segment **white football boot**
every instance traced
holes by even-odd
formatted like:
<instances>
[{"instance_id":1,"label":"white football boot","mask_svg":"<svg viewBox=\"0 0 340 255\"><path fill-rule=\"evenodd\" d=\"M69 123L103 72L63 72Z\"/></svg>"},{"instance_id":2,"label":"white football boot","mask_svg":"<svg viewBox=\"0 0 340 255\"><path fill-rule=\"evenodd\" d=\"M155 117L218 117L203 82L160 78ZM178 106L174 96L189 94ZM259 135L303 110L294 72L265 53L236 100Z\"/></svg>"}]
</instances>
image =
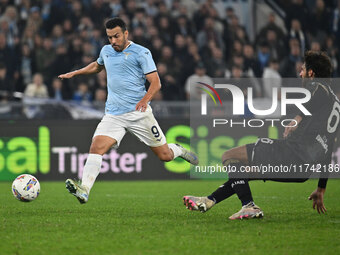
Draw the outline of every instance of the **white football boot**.
<instances>
[{"instance_id":1,"label":"white football boot","mask_svg":"<svg viewBox=\"0 0 340 255\"><path fill-rule=\"evenodd\" d=\"M182 150L182 155L178 157L184 158L183 159L190 163L194 165L198 165L199 161L197 155L194 153L186 149L180 145L179 144L175 144Z\"/></svg>"},{"instance_id":2,"label":"white football boot","mask_svg":"<svg viewBox=\"0 0 340 255\"><path fill-rule=\"evenodd\" d=\"M88 200L88 192L86 188L79 183L71 179L67 179L65 182L66 186L66 189L79 200L80 203L83 204L87 202Z\"/></svg>"},{"instance_id":3,"label":"white football boot","mask_svg":"<svg viewBox=\"0 0 340 255\"><path fill-rule=\"evenodd\" d=\"M215 202L206 197L185 196L184 196L183 198L183 202L187 209L195 211L200 211L203 213L207 211L212 208L215 204Z\"/></svg>"},{"instance_id":4,"label":"white football boot","mask_svg":"<svg viewBox=\"0 0 340 255\"><path fill-rule=\"evenodd\" d=\"M238 212L229 217L230 220L240 219L257 218L262 218L264 215L263 211L257 206L252 202L251 202L246 205L242 206L241 210Z\"/></svg>"}]
</instances>

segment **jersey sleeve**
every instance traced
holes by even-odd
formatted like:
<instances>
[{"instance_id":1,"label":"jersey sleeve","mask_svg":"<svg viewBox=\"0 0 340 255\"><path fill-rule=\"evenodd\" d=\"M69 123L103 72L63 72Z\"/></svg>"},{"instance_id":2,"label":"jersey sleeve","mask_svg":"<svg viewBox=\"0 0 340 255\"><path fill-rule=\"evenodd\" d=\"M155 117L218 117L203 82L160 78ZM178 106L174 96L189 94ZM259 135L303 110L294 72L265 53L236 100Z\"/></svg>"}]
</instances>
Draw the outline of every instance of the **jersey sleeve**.
<instances>
[{"instance_id":1,"label":"jersey sleeve","mask_svg":"<svg viewBox=\"0 0 340 255\"><path fill-rule=\"evenodd\" d=\"M103 64L104 66L103 52L103 47L100 52L99 56L97 60L97 63L102 66Z\"/></svg>"},{"instance_id":2,"label":"jersey sleeve","mask_svg":"<svg viewBox=\"0 0 340 255\"><path fill-rule=\"evenodd\" d=\"M318 182L318 187L321 188L325 189L327 184L328 179L326 178L320 178Z\"/></svg>"},{"instance_id":3,"label":"jersey sleeve","mask_svg":"<svg viewBox=\"0 0 340 255\"><path fill-rule=\"evenodd\" d=\"M142 69L144 74L152 73L153 72L157 70L156 66L151 54L150 50L146 49L144 49L140 52L138 60L140 65Z\"/></svg>"},{"instance_id":4,"label":"jersey sleeve","mask_svg":"<svg viewBox=\"0 0 340 255\"><path fill-rule=\"evenodd\" d=\"M326 103L329 99L329 91L327 87L321 84L311 83L313 84L308 84L310 85L305 88L308 89L311 93L311 99L306 103L304 105L308 111L312 114L314 113L321 108L324 104L325 101Z\"/></svg>"}]
</instances>

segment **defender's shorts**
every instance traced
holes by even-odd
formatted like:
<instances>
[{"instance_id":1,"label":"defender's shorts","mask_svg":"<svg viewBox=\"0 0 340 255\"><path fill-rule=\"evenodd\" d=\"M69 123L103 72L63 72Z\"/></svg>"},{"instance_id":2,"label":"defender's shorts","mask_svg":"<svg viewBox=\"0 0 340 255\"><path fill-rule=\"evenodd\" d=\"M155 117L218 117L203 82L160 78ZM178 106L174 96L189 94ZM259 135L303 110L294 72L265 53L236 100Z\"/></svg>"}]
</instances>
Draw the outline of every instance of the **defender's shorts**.
<instances>
[{"instance_id":1,"label":"defender's shorts","mask_svg":"<svg viewBox=\"0 0 340 255\"><path fill-rule=\"evenodd\" d=\"M247 144L246 146L249 164L252 165L258 165L262 164L265 165L269 164L273 166L278 165L303 164L303 162L290 148L286 143L286 140L280 140L265 138L261 138L254 144ZM299 178L286 178L278 176L278 178L268 178L254 175L248 179L251 180L264 180L262 181L270 180L280 182L304 182L308 180L308 176L304 176Z\"/></svg>"},{"instance_id":2,"label":"defender's shorts","mask_svg":"<svg viewBox=\"0 0 340 255\"><path fill-rule=\"evenodd\" d=\"M267 164L276 165L303 164L302 160L295 154L287 144L285 140L281 140L265 138L259 138L255 144L246 144L249 164L252 165Z\"/></svg>"},{"instance_id":3,"label":"defender's shorts","mask_svg":"<svg viewBox=\"0 0 340 255\"><path fill-rule=\"evenodd\" d=\"M127 131L135 135L139 140L143 142L147 145L151 147L157 147L166 144L166 139L158 123L153 115L151 106L148 106L145 112L135 111L130 112L119 115L115 115L105 114L101 121L98 125L93 137L100 135L108 136L116 140L118 142L112 148L118 148L122 139Z\"/></svg>"}]
</instances>

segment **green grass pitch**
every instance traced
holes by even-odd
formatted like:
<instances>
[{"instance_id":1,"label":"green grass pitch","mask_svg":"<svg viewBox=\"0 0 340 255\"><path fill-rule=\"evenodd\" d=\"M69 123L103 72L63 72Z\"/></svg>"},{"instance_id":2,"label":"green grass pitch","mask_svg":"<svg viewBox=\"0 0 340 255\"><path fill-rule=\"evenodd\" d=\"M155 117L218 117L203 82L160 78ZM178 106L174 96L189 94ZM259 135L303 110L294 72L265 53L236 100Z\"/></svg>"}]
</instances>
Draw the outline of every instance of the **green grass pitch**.
<instances>
[{"instance_id":1,"label":"green grass pitch","mask_svg":"<svg viewBox=\"0 0 340 255\"><path fill-rule=\"evenodd\" d=\"M71 195L66 190L63 182L41 182L41 193L37 200L30 203L23 203L16 200L11 193L11 182L0 182L0 254L8 255L15 254L69 254L73 255L102 254L304 254L339 254L340 248L340 180L329 180L325 200L325 204L328 211L326 215L320 215L311 208L312 204L307 198L317 185L316 179L302 184L289 184L257 181L250 183L255 201L264 211L265 215L263 219L232 221L228 220L229 216L240 209L240 203L235 196L221 203L205 214L188 211L181 202L182 195L207 195L224 181L163 181L97 182L93 188L89 202L83 206Z\"/></svg>"}]
</instances>

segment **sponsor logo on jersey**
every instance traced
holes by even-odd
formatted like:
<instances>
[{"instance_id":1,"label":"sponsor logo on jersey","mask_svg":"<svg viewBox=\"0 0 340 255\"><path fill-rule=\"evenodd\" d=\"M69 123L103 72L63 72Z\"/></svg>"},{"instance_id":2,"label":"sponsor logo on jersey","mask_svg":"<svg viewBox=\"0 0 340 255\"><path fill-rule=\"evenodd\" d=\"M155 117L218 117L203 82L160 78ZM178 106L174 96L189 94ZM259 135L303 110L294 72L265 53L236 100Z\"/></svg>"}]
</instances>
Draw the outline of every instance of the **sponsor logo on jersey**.
<instances>
[{"instance_id":1,"label":"sponsor logo on jersey","mask_svg":"<svg viewBox=\"0 0 340 255\"><path fill-rule=\"evenodd\" d=\"M327 139L324 135L324 137L322 137L318 134L316 137L316 139L321 145L325 150L325 154L326 154L328 150Z\"/></svg>"}]
</instances>

